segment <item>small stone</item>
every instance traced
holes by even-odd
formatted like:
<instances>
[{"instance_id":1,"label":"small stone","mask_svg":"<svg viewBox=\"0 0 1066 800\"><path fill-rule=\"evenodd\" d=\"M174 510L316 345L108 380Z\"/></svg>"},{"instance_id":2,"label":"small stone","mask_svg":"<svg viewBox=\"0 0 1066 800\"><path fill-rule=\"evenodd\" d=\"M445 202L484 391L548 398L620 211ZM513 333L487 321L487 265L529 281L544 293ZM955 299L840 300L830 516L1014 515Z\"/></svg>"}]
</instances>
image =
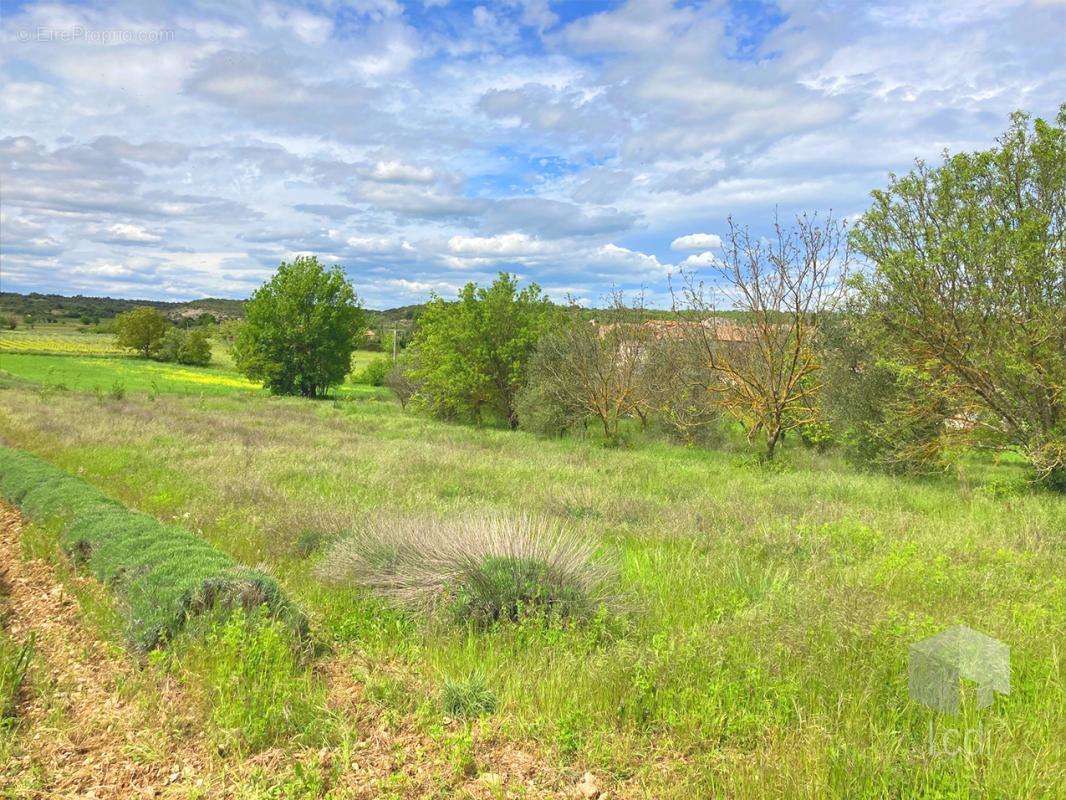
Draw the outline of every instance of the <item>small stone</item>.
<instances>
[{"instance_id":1,"label":"small stone","mask_svg":"<svg viewBox=\"0 0 1066 800\"><path fill-rule=\"evenodd\" d=\"M577 796L586 800L595 800L601 796L601 791L595 782L595 778L591 772L586 772L577 787Z\"/></svg>"}]
</instances>

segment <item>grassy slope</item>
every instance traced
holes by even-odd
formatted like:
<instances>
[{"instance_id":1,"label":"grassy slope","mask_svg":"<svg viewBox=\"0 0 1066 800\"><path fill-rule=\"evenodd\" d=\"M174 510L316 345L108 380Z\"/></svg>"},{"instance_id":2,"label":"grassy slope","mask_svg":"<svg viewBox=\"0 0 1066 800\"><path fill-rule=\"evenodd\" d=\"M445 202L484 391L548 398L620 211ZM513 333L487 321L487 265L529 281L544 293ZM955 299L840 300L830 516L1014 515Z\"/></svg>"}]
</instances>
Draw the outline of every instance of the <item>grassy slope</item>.
<instances>
[{"instance_id":1,"label":"grassy slope","mask_svg":"<svg viewBox=\"0 0 1066 800\"><path fill-rule=\"evenodd\" d=\"M478 666L502 700L498 716L507 736L536 739L561 757L613 773L637 795L690 797L696 789L740 796L888 796L1053 795L1063 782L1063 687L1058 651L1066 611L1062 579L1066 502L1043 494L999 498L965 482L919 483L856 473L833 461L797 451L795 469L774 474L754 468L735 453L691 450L653 443L635 449L607 450L583 441L542 441L524 434L449 426L402 413L394 405L375 402L313 403L254 395L103 399L71 392L46 394L15 388L0 392L0 432L9 443L41 454L160 518L176 517L245 563L266 561L311 611L320 632L340 650L388 667L400 683L429 690ZM624 624L605 623L583 631L506 630L483 634L426 629L354 592L325 591L309 575L314 547L364 515L386 510L461 514L473 508L536 512L561 518L601 543L604 555L617 559L635 612ZM939 718L906 699L906 655L909 644L960 621L981 629L1012 647L1012 693L987 711ZM964 731L983 731L982 744L955 755L930 753L930 725L937 745L958 748Z\"/></svg>"}]
</instances>

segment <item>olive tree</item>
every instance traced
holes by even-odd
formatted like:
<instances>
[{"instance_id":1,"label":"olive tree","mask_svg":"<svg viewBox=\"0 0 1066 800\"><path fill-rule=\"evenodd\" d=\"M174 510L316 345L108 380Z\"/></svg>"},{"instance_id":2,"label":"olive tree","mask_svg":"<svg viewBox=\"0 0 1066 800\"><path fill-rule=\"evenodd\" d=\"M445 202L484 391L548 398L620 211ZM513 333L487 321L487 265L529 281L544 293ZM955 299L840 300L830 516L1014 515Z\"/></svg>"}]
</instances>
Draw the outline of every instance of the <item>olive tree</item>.
<instances>
[{"instance_id":1,"label":"olive tree","mask_svg":"<svg viewBox=\"0 0 1066 800\"><path fill-rule=\"evenodd\" d=\"M635 308L626 308L621 295L615 294L607 310L592 321L576 306L571 306L565 322L543 337L539 343L525 396L528 419L535 416L548 417L559 427L572 425L578 419L593 418L599 422L607 442L617 441L621 420L646 413L648 395L643 377L647 362L646 356L649 333L644 324L642 304Z\"/></svg>"},{"instance_id":2,"label":"olive tree","mask_svg":"<svg viewBox=\"0 0 1066 800\"><path fill-rule=\"evenodd\" d=\"M873 203L852 232L853 246L874 265L866 293L870 312L878 316L913 368L933 368L949 376L943 385L964 424L978 441L1024 451L1041 478L1061 486L1066 483L1066 268L1063 243L1066 194L1066 104L1054 124L1016 112L1006 133L989 150L949 156L935 169L920 161L905 177L892 176L886 189L873 192Z\"/></svg>"}]
</instances>

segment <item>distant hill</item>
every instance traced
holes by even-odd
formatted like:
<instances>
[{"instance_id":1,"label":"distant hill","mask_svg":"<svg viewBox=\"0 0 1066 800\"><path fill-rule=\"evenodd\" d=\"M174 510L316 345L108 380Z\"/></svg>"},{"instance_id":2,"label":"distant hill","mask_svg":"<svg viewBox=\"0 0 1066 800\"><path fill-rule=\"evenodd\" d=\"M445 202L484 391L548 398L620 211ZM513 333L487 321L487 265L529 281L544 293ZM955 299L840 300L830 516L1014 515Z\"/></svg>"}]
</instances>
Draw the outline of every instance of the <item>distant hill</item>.
<instances>
[{"instance_id":1,"label":"distant hill","mask_svg":"<svg viewBox=\"0 0 1066 800\"><path fill-rule=\"evenodd\" d=\"M53 294L0 292L0 315L13 315L22 320L30 317L36 322L54 322L77 321L85 323L97 323L137 307L150 306L158 309L167 316L178 319L200 316L206 313L219 320L243 316L243 301L217 298L209 298L185 302L173 302L76 295L71 297Z\"/></svg>"},{"instance_id":2,"label":"distant hill","mask_svg":"<svg viewBox=\"0 0 1066 800\"><path fill-rule=\"evenodd\" d=\"M71 297L54 294L0 292L0 316L14 316L21 320L30 317L37 322L80 322L88 324L100 322L137 307L151 306L172 319L179 320L209 314L217 320L243 318L245 301L219 298L206 298L183 302L144 300L76 295ZM383 310L367 310L372 326L408 328L425 305L417 304Z\"/></svg>"}]
</instances>

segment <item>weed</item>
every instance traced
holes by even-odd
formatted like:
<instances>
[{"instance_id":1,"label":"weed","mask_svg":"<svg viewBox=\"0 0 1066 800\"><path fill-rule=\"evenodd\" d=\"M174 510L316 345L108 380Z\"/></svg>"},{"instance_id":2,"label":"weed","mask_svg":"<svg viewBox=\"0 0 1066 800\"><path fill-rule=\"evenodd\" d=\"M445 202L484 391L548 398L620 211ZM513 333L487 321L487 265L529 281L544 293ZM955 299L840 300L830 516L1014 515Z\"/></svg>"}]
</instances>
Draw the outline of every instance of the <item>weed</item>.
<instances>
[{"instance_id":1,"label":"weed","mask_svg":"<svg viewBox=\"0 0 1066 800\"><path fill-rule=\"evenodd\" d=\"M445 678L441 690L441 703L444 713L451 717L462 719L470 719L493 713L497 705L497 697L489 686L483 673L476 670L459 679Z\"/></svg>"},{"instance_id":2,"label":"weed","mask_svg":"<svg viewBox=\"0 0 1066 800\"><path fill-rule=\"evenodd\" d=\"M297 735L321 739L326 732L319 722L319 710L324 704L323 690L314 677L299 661L300 643L291 630L258 609L248 612L238 609L225 617L210 615L176 642L172 662L195 674L197 684L203 687L205 705L218 735L220 750L241 753L255 752Z\"/></svg>"},{"instance_id":3,"label":"weed","mask_svg":"<svg viewBox=\"0 0 1066 800\"><path fill-rule=\"evenodd\" d=\"M24 643L19 644L0 631L0 729L9 724L14 719L17 705L21 695L35 648L35 638L32 632Z\"/></svg>"}]
</instances>

